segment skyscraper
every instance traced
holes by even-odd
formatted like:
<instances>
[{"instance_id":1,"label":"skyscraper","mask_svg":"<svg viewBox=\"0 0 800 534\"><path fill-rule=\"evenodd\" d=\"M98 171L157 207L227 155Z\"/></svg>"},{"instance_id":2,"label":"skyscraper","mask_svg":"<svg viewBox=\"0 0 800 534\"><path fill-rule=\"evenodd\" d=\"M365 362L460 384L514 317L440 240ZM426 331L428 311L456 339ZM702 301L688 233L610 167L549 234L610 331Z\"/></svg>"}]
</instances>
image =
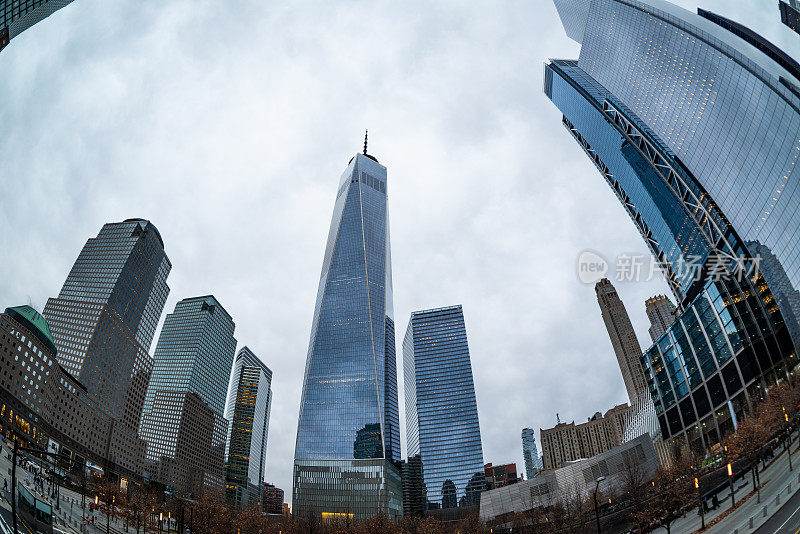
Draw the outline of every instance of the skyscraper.
<instances>
[{"instance_id":1,"label":"skyscraper","mask_svg":"<svg viewBox=\"0 0 800 534\"><path fill-rule=\"evenodd\" d=\"M649 392L640 360L642 353L638 340L626 310L614 287L608 279L604 278L595 284L595 289L602 316L615 352L631 405L636 406L649 399Z\"/></svg>"},{"instance_id":2,"label":"skyscraper","mask_svg":"<svg viewBox=\"0 0 800 534\"><path fill-rule=\"evenodd\" d=\"M72 0L0 0L0 51L9 44L10 40L40 21L72 2Z\"/></svg>"},{"instance_id":3,"label":"skyscraper","mask_svg":"<svg viewBox=\"0 0 800 534\"><path fill-rule=\"evenodd\" d=\"M779 0L779 8L781 16L781 21L790 28L797 33L800 34L800 3L796 0L788 0L788 3L782 0Z\"/></svg>"},{"instance_id":4,"label":"skyscraper","mask_svg":"<svg viewBox=\"0 0 800 534\"><path fill-rule=\"evenodd\" d=\"M463 312L461 305L413 312L403 342L403 366L404 370L408 460L420 454L428 507L447 508L463 502L468 505L475 505L483 486L483 455L475 392Z\"/></svg>"},{"instance_id":5,"label":"skyscraper","mask_svg":"<svg viewBox=\"0 0 800 534\"><path fill-rule=\"evenodd\" d=\"M171 268L160 234L153 224L143 219L129 219L122 222L105 224L95 238L89 239L81 251L58 296L47 301L43 314L49 324L57 349L58 363L86 387L97 403L114 421L107 457L113 464L137 474L141 472L144 447L136 438L145 393L153 363L148 351L169 291L166 280Z\"/></svg>"},{"instance_id":6,"label":"skyscraper","mask_svg":"<svg viewBox=\"0 0 800 534\"><path fill-rule=\"evenodd\" d=\"M562 124L586 152L620 200L664 272L678 306L676 320L642 358L645 375L662 436L702 452L720 442L764 394L764 390L798 367L792 332L799 332L793 316L791 292L800 284L800 237L796 232L800 210L800 190L792 185L800 150L800 72L786 54L754 32L723 17L700 10L697 15L660 0L554 0L567 35L582 45L579 60L554 60L545 67L545 93L563 113ZM771 268L760 271L753 242L771 249ZM788 285L782 299L774 297L774 288Z\"/></svg>"},{"instance_id":7,"label":"skyscraper","mask_svg":"<svg viewBox=\"0 0 800 534\"><path fill-rule=\"evenodd\" d=\"M234 362L228 394L225 417L229 424L226 445L226 493L229 499L238 506L243 507L258 502L264 478L269 417L272 401L272 373L249 348L245 346L239 350Z\"/></svg>"},{"instance_id":8,"label":"skyscraper","mask_svg":"<svg viewBox=\"0 0 800 534\"><path fill-rule=\"evenodd\" d=\"M666 295L658 295L645 300L645 310L651 325L648 330L653 344L661 337L674 322L675 318L676 308Z\"/></svg>"},{"instance_id":9,"label":"skyscraper","mask_svg":"<svg viewBox=\"0 0 800 534\"><path fill-rule=\"evenodd\" d=\"M196 493L208 486L219 490L223 488L224 449L228 424L224 417L226 396L236 344L233 336L235 325L231 317L212 295L184 299L177 303L173 312L167 315L155 350L153 371L144 403L140 434L147 442L146 471L150 477L173 488L181 495Z\"/></svg>"},{"instance_id":10,"label":"skyscraper","mask_svg":"<svg viewBox=\"0 0 800 534\"><path fill-rule=\"evenodd\" d=\"M386 168L366 152L366 140L364 154L358 154L351 159L340 181L329 232L312 324L300 409L294 467L293 507L295 515L302 517L311 514L328 518L343 514L358 518L371 517L381 510L394 517L402 514L402 487L399 468L400 444L388 218Z\"/></svg>"},{"instance_id":11,"label":"skyscraper","mask_svg":"<svg viewBox=\"0 0 800 534\"><path fill-rule=\"evenodd\" d=\"M522 441L523 455L527 479L533 478L538 472L538 452L536 444L535 431L530 428L524 428L521 435Z\"/></svg>"}]
</instances>

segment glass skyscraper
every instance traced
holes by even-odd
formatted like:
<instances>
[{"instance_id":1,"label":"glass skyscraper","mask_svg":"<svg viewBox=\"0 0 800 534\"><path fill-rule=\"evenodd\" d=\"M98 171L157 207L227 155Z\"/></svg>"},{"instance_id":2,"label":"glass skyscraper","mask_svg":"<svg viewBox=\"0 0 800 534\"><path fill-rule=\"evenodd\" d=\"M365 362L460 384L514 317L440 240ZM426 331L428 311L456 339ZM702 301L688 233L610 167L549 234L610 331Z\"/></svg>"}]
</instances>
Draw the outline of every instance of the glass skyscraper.
<instances>
[{"instance_id":1,"label":"glass skyscraper","mask_svg":"<svg viewBox=\"0 0 800 534\"><path fill-rule=\"evenodd\" d=\"M153 371L144 403L140 434L147 443L145 471L150 478L173 488L181 495L198 494L205 486L222 491L223 485L224 449L228 424L224 417L226 397L236 345L234 334L235 325L231 317L213 295L182 299L177 303L173 312L167 315L155 350Z\"/></svg>"},{"instance_id":2,"label":"glass skyscraper","mask_svg":"<svg viewBox=\"0 0 800 534\"><path fill-rule=\"evenodd\" d=\"M143 446L136 438L144 397L153 363L149 351L157 324L169 292L166 280L171 268L161 236L153 224L143 219L129 219L122 222L105 224L96 237L88 240L76 260L57 298L49 298L43 311L58 349L57 358L60 365L83 384L105 412L117 421L109 446L108 457L113 463L136 474L142 472Z\"/></svg>"},{"instance_id":3,"label":"glass skyscraper","mask_svg":"<svg viewBox=\"0 0 800 534\"><path fill-rule=\"evenodd\" d=\"M382 511L393 517L402 514L402 487L399 466L400 444L388 218L386 168L367 152L353 156L340 180L321 273L310 338L300 409L294 466L293 509L296 516L348 517L365 518Z\"/></svg>"},{"instance_id":4,"label":"glass skyscraper","mask_svg":"<svg viewBox=\"0 0 800 534\"><path fill-rule=\"evenodd\" d=\"M608 182L657 259L677 300L677 318L641 359L662 436L686 442L699 451L713 447L763 395L765 389L797 369L795 343L800 336L796 292L800 278L800 193L794 174L800 154L800 71L792 59L754 32L723 17L700 10L697 15L660 0L554 0L568 36L582 44L579 60L554 60L545 67L544 91L563 114L562 122ZM759 259L759 250L771 251Z\"/></svg>"},{"instance_id":5,"label":"glass skyscraper","mask_svg":"<svg viewBox=\"0 0 800 534\"><path fill-rule=\"evenodd\" d=\"M779 3L779 8L782 22L798 34L800 34L800 3L796 0L788 0L787 2L780 0Z\"/></svg>"},{"instance_id":6,"label":"glass skyscraper","mask_svg":"<svg viewBox=\"0 0 800 534\"><path fill-rule=\"evenodd\" d=\"M460 305L449 307L413 312L403 342L403 363L405 386L408 461L419 455L422 462L422 473L427 494L427 508L447 508L459 505L477 505L485 485L482 446L473 378L463 312Z\"/></svg>"},{"instance_id":7,"label":"glass skyscraper","mask_svg":"<svg viewBox=\"0 0 800 534\"><path fill-rule=\"evenodd\" d=\"M72 0L0 0L0 50L9 44L10 40L25 30L72 2Z\"/></svg>"},{"instance_id":8,"label":"glass skyscraper","mask_svg":"<svg viewBox=\"0 0 800 534\"><path fill-rule=\"evenodd\" d=\"M259 502L264 478L269 418L272 401L272 371L246 346L239 350L234 361L227 401L225 417L229 424L226 445L226 493L229 499L241 508Z\"/></svg>"},{"instance_id":9,"label":"glass skyscraper","mask_svg":"<svg viewBox=\"0 0 800 534\"><path fill-rule=\"evenodd\" d=\"M533 478L538 472L538 450L536 444L535 431L530 428L523 428L521 436L522 440L523 456L527 479Z\"/></svg>"}]
</instances>

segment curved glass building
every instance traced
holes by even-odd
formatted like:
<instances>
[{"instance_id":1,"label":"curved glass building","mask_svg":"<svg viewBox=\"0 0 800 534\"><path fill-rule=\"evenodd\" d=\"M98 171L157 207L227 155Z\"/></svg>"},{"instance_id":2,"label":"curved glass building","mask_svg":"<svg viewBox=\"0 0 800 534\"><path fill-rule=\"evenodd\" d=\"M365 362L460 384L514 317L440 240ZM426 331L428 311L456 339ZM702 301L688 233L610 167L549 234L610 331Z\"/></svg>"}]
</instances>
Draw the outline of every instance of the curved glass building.
<instances>
[{"instance_id":1,"label":"curved glass building","mask_svg":"<svg viewBox=\"0 0 800 534\"><path fill-rule=\"evenodd\" d=\"M296 516L321 515L323 519L352 517L368 518L382 511L394 518L402 513L402 488L399 468L400 442L388 219L386 169L365 152L352 158L340 181L325 254L313 319L300 408L294 468L293 509Z\"/></svg>"},{"instance_id":2,"label":"curved glass building","mask_svg":"<svg viewBox=\"0 0 800 534\"><path fill-rule=\"evenodd\" d=\"M683 438L698 450L712 449L773 382L784 378L798 366L794 347L800 338L798 285L800 281L800 194L796 167L800 156L800 69L795 61L753 31L726 18L700 10L697 15L660 0L554 0L567 34L582 45L579 60L552 60L545 68L544 92L563 113L562 122L609 183L662 268L678 302L678 319L642 357L662 436Z\"/></svg>"}]
</instances>

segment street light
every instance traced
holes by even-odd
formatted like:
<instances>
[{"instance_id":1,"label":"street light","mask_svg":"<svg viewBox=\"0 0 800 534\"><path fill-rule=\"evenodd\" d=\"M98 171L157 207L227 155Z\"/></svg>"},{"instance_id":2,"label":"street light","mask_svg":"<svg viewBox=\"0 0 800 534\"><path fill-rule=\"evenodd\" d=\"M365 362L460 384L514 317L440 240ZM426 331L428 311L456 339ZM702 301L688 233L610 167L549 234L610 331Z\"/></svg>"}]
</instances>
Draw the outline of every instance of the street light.
<instances>
[{"instance_id":1,"label":"street light","mask_svg":"<svg viewBox=\"0 0 800 534\"><path fill-rule=\"evenodd\" d=\"M600 522L599 511L597 496L599 489L599 484L605 480L605 476L601 476L596 479L596 486L594 494L594 501L596 517L597 531L598 534L601 534Z\"/></svg>"},{"instance_id":2,"label":"street light","mask_svg":"<svg viewBox=\"0 0 800 534\"><path fill-rule=\"evenodd\" d=\"M727 472L729 480L731 495L732 505L732 509L735 505L735 499L733 479L733 472L731 463L727 463ZM727 446L726 449L727 451Z\"/></svg>"},{"instance_id":3,"label":"street light","mask_svg":"<svg viewBox=\"0 0 800 534\"><path fill-rule=\"evenodd\" d=\"M698 499L701 516L701 530L705 528L704 517L704 513L705 501L702 497L699 487L699 480L697 476L694 479L695 490L696 489L698 493Z\"/></svg>"}]
</instances>

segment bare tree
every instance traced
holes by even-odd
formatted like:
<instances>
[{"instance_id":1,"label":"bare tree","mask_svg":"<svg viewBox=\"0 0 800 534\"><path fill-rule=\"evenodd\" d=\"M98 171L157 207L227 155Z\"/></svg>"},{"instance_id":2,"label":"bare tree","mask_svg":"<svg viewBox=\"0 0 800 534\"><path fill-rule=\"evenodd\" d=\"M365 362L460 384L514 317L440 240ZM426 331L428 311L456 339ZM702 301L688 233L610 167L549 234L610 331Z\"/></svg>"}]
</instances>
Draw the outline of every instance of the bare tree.
<instances>
[{"instance_id":1,"label":"bare tree","mask_svg":"<svg viewBox=\"0 0 800 534\"><path fill-rule=\"evenodd\" d=\"M679 451L670 467L658 471L652 482L653 491L649 500L643 504L642 509L632 514L637 524L651 525L655 524L665 529L670 534L673 522L684 514L687 509L693 507L695 501L693 479L692 474L695 463L690 455L685 451Z\"/></svg>"}]
</instances>

